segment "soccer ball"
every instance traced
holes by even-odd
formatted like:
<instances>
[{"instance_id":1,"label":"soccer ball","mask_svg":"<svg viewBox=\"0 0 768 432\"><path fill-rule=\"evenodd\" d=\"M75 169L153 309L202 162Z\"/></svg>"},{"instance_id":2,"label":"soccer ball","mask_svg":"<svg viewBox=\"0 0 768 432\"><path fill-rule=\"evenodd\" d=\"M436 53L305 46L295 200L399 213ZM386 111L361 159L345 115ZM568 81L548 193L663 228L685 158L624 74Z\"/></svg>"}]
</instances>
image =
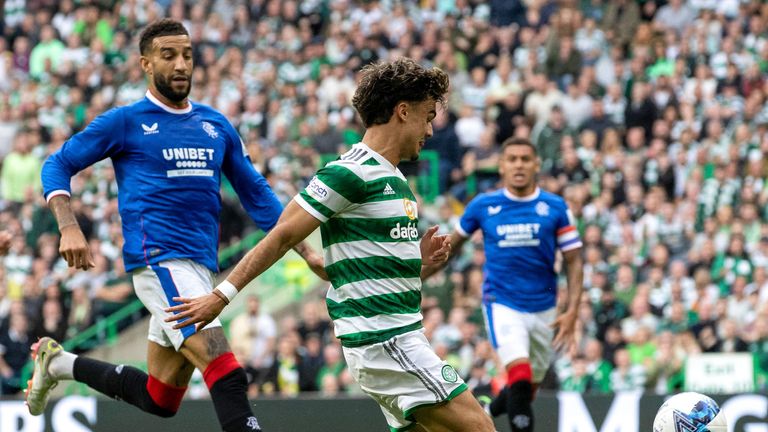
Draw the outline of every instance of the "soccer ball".
<instances>
[{"instance_id":1,"label":"soccer ball","mask_svg":"<svg viewBox=\"0 0 768 432\"><path fill-rule=\"evenodd\" d=\"M653 432L727 432L727 427L725 415L714 400L703 394L692 392L684 392L671 397L659 408L653 423Z\"/></svg>"}]
</instances>

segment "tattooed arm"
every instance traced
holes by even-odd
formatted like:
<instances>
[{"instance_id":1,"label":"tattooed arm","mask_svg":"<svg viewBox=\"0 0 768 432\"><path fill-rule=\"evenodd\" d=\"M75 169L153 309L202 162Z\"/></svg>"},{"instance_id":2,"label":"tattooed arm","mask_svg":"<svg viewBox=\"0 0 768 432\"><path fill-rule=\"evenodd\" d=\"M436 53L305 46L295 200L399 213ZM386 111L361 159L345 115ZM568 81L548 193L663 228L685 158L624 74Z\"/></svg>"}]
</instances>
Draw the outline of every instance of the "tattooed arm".
<instances>
[{"instance_id":1,"label":"tattooed arm","mask_svg":"<svg viewBox=\"0 0 768 432\"><path fill-rule=\"evenodd\" d=\"M61 236L59 251L70 267L87 270L95 265L91 256L90 249L88 244L71 208L69 196L63 195L57 195L50 199L49 206L56 218Z\"/></svg>"}]
</instances>

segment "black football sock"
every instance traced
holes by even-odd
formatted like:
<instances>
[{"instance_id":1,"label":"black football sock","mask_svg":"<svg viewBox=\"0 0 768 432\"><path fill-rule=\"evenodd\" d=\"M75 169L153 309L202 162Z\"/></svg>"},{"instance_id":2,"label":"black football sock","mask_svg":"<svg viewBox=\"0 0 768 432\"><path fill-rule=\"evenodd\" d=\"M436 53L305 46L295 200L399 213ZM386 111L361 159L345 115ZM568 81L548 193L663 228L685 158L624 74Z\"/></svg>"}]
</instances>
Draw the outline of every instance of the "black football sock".
<instances>
[{"instance_id":1,"label":"black football sock","mask_svg":"<svg viewBox=\"0 0 768 432\"><path fill-rule=\"evenodd\" d=\"M527 381L518 381L507 387L507 412L511 428L513 432L532 432L534 423L532 408L532 402L533 388L531 382Z\"/></svg>"},{"instance_id":2,"label":"black football sock","mask_svg":"<svg viewBox=\"0 0 768 432\"><path fill-rule=\"evenodd\" d=\"M80 356L75 359L73 374L75 380L86 384L93 389L115 399L122 400L139 408L146 412L162 417L172 417L175 413L186 388L174 388L152 380L161 385L181 393L171 398L176 401L169 404L161 401L162 406L154 401L148 388L149 375L140 370L130 366L116 365Z\"/></svg>"}]
</instances>

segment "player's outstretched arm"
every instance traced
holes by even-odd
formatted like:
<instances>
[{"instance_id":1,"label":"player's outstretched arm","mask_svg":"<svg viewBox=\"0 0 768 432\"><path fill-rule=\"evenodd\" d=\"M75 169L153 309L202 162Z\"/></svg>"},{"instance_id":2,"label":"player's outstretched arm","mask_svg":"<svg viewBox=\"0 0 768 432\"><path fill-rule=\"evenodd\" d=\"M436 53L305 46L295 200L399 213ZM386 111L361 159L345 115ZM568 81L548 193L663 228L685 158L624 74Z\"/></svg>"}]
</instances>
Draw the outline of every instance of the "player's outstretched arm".
<instances>
[{"instance_id":1,"label":"player's outstretched arm","mask_svg":"<svg viewBox=\"0 0 768 432\"><path fill-rule=\"evenodd\" d=\"M442 261L428 262L424 259L421 272L421 279L425 280L433 275L446 266L448 262L460 252L464 243L465 243L468 238L455 231L449 236L439 236L442 237L448 237L448 254Z\"/></svg>"},{"instance_id":2,"label":"player's outstretched arm","mask_svg":"<svg viewBox=\"0 0 768 432\"><path fill-rule=\"evenodd\" d=\"M553 341L555 348L568 350L572 344L575 343L575 325L577 318L578 310L583 290L583 260L581 255L582 249L576 248L563 253L566 266L566 271L568 295L568 303L566 311L561 313L552 325L558 330Z\"/></svg>"},{"instance_id":3,"label":"player's outstretched arm","mask_svg":"<svg viewBox=\"0 0 768 432\"><path fill-rule=\"evenodd\" d=\"M95 266L88 243L75 217L70 205L70 197L66 195L57 195L50 199L49 206L56 218L61 236L59 251L70 267L74 267L86 270Z\"/></svg>"},{"instance_id":4,"label":"player's outstretched arm","mask_svg":"<svg viewBox=\"0 0 768 432\"><path fill-rule=\"evenodd\" d=\"M173 298L180 304L166 309L169 314L177 313L166 318L166 322L177 321L176 329L192 324L197 324L199 330L216 318L223 309L243 287L270 267L290 249L303 240L320 225L320 221L313 216L292 200L286 207L276 225L236 266L224 282L219 285L211 294L196 298ZM178 321L185 318L189 319L180 324Z\"/></svg>"}]
</instances>

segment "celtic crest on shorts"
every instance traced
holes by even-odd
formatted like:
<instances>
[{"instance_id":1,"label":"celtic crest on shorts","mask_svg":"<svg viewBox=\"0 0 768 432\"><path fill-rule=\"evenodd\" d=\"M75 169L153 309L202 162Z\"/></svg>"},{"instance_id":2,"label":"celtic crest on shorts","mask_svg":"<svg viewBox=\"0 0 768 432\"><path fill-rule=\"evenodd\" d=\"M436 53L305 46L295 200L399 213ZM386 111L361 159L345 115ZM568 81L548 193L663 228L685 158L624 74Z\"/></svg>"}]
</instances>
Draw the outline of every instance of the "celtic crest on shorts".
<instances>
[{"instance_id":1,"label":"celtic crest on shorts","mask_svg":"<svg viewBox=\"0 0 768 432\"><path fill-rule=\"evenodd\" d=\"M444 365L442 368L441 373L443 378L448 382L453 383L457 382L458 378L458 374L457 373L453 367L449 365Z\"/></svg>"}]
</instances>

